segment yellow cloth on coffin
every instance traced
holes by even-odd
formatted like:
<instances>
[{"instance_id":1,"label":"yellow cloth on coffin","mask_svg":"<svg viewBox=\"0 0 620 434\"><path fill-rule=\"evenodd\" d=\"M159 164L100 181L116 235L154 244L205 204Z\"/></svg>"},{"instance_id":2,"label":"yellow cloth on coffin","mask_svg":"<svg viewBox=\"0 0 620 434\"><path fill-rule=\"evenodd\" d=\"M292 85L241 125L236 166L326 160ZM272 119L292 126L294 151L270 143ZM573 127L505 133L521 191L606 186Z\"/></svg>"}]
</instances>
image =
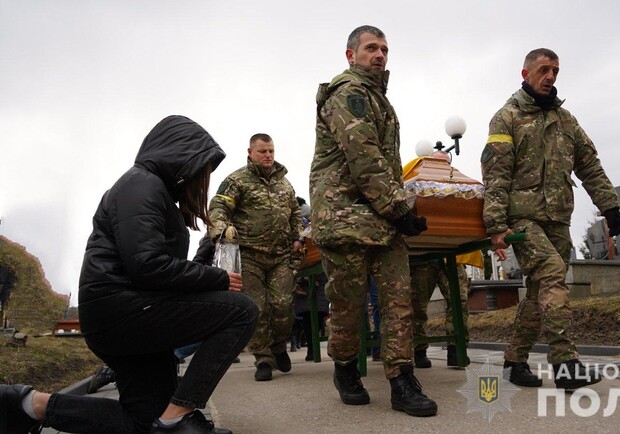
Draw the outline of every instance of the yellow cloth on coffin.
<instances>
[{"instance_id":1,"label":"yellow cloth on coffin","mask_svg":"<svg viewBox=\"0 0 620 434\"><path fill-rule=\"evenodd\" d=\"M464 254L457 255L456 260L457 264L463 264L473 266L479 268L484 268L483 256L481 251L476 251ZM403 180L406 181L413 177L413 172L416 167L425 157L419 157L412 160L403 166Z\"/></svg>"},{"instance_id":2,"label":"yellow cloth on coffin","mask_svg":"<svg viewBox=\"0 0 620 434\"><path fill-rule=\"evenodd\" d=\"M403 180L406 181L410 179L413 175L413 169L421 162L424 157L418 157L405 164L403 168Z\"/></svg>"}]
</instances>

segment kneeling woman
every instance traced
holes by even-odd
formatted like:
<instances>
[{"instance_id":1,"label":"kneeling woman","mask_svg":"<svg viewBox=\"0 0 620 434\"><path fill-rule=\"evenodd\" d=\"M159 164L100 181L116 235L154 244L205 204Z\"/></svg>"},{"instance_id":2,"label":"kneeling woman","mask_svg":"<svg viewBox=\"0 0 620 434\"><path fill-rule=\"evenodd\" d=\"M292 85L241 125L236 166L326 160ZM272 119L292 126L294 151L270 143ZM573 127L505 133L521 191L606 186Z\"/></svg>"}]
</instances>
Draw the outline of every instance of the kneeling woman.
<instances>
[{"instance_id":1,"label":"kneeling woman","mask_svg":"<svg viewBox=\"0 0 620 434\"><path fill-rule=\"evenodd\" d=\"M207 194L210 175L226 155L201 125L181 116L169 116L157 124L144 140L132 167L105 193L93 218L93 231L88 241L80 278L79 309L81 328L89 348L115 372L120 400L42 393L23 385L0 386L0 427L3 433L27 433L48 426L64 432L103 433L227 433L231 431L214 428L197 409L204 408L216 385L253 334L258 314L254 301L239 292L242 285L241 275L187 260L189 233L187 227L198 230L198 219L208 225ZM172 350L196 342L202 342L192 359L182 381L177 384L176 360Z\"/></svg>"}]
</instances>

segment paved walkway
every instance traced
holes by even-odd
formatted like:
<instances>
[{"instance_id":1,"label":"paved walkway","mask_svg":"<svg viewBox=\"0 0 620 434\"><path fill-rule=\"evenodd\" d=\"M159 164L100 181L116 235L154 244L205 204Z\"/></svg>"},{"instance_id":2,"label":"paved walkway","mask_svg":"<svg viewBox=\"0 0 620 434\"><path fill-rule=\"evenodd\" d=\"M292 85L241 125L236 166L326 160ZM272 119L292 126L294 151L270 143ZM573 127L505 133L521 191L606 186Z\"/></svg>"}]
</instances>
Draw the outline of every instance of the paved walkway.
<instances>
[{"instance_id":1,"label":"paved walkway","mask_svg":"<svg viewBox=\"0 0 620 434\"><path fill-rule=\"evenodd\" d=\"M565 416L556 416L554 399L550 401L548 416L538 416L538 390L554 390L552 380L543 377L543 388L518 388L506 402L507 388L500 382L500 402L508 405L487 420L488 405L481 411L471 411L472 401L456 389L466 390L468 386L468 373L474 379L476 371L486 367L496 369L503 364L502 351L469 348L468 353L472 363L467 369L447 368L445 347L431 347L427 352L433 363L432 369L416 369L416 374L428 396L437 401L439 409L438 416L427 418L415 418L391 409L389 385L383 374L382 364L368 360L368 375L363 381L371 396L371 403L366 406L347 406L342 404L332 382L333 364L326 356L325 343L322 344L323 363L304 362L305 348L290 354L294 366L290 373L274 372L273 380L268 382L254 382L253 357L247 353L241 353L241 363L233 364L218 386L209 403L207 415L219 426L230 428L236 434L254 434L281 433L289 434L356 433L445 433L449 432L482 433L519 433L529 431L552 433L581 433L585 432L620 433L620 407L611 417L603 417L603 410L607 405L610 389L620 389L619 379L606 379L590 388L601 398L600 410L590 417L580 417L570 410L570 395L565 395ZM611 364L620 365L620 356L593 356L581 355L581 361L587 363ZM546 354L531 353L530 363L535 373L539 362L546 369ZM118 397L115 387L111 384L101 389L95 396ZM45 429L43 434L57 434L57 430ZM587 409L589 401L581 399L581 406ZM610 375L614 368L606 370Z\"/></svg>"}]
</instances>

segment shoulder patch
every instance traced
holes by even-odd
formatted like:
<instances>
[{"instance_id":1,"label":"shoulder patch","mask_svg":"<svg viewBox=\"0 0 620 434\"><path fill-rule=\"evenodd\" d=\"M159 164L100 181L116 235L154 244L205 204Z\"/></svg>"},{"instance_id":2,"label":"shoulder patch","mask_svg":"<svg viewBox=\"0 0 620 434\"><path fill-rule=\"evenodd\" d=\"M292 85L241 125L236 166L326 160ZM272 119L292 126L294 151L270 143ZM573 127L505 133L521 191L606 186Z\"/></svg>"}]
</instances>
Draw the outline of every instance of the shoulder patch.
<instances>
[{"instance_id":1,"label":"shoulder patch","mask_svg":"<svg viewBox=\"0 0 620 434\"><path fill-rule=\"evenodd\" d=\"M216 193L217 194L222 194L228 189L229 185L228 181L224 180L220 185Z\"/></svg>"},{"instance_id":2,"label":"shoulder patch","mask_svg":"<svg viewBox=\"0 0 620 434\"><path fill-rule=\"evenodd\" d=\"M487 144L484 149L481 156L481 163L485 163L494 156L495 152L493 147L488 144Z\"/></svg>"},{"instance_id":3,"label":"shoulder patch","mask_svg":"<svg viewBox=\"0 0 620 434\"><path fill-rule=\"evenodd\" d=\"M366 113L367 110L366 105L366 101L364 97L360 94L351 95L347 96L347 104L350 111L354 116L359 117L363 117Z\"/></svg>"}]
</instances>

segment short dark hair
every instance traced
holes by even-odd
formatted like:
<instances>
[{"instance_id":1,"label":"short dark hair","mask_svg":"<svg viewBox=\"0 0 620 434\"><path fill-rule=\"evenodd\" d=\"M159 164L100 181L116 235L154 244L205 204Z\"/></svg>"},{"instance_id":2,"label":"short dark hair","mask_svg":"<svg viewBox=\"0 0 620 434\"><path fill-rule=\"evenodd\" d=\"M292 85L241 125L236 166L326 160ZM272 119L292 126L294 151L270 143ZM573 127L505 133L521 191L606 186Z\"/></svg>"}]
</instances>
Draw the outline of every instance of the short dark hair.
<instances>
[{"instance_id":1,"label":"short dark hair","mask_svg":"<svg viewBox=\"0 0 620 434\"><path fill-rule=\"evenodd\" d=\"M251 137L249 142L250 144L251 145L260 140L267 143L272 142L273 142L272 138L267 134L263 133L256 133Z\"/></svg>"},{"instance_id":2,"label":"short dark hair","mask_svg":"<svg viewBox=\"0 0 620 434\"><path fill-rule=\"evenodd\" d=\"M529 69L536 60L540 57L546 57L551 60L555 60L559 59L558 55L550 49L544 48L539 48L529 52L526 56L524 61L523 68Z\"/></svg>"},{"instance_id":3,"label":"short dark hair","mask_svg":"<svg viewBox=\"0 0 620 434\"><path fill-rule=\"evenodd\" d=\"M348 38L347 45L347 49L352 49L350 50L356 51L360 44L360 38L363 33L370 33L380 38L385 38L385 34L381 30L376 27L368 25L364 25L359 27L352 31Z\"/></svg>"}]
</instances>

